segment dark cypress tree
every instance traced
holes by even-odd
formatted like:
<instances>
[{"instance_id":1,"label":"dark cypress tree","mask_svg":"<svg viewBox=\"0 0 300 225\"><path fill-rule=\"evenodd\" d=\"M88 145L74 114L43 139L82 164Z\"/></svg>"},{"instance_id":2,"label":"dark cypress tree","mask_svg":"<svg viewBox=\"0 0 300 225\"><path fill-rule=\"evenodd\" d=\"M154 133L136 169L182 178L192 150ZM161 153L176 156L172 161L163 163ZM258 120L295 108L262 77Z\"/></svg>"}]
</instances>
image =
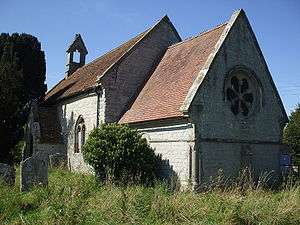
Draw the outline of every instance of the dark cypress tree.
<instances>
[{"instance_id":1,"label":"dark cypress tree","mask_svg":"<svg viewBox=\"0 0 300 225\"><path fill-rule=\"evenodd\" d=\"M22 108L25 102L25 91L23 87L24 82L22 73L19 67L17 57L13 54L12 44L7 43L7 45L3 48L3 52L2 56L0 60L0 121L0 144L1 142L0 158L1 162L11 163L13 157L10 153L11 148L14 144L19 138L21 130L20 130L14 115Z\"/></svg>"},{"instance_id":2,"label":"dark cypress tree","mask_svg":"<svg viewBox=\"0 0 300 225\"><path fill-rule=\"evenodd\" d=\"M41 45L37 39L37 38L27 34L13 34L11 35L3 33L0 36L0 141L1 145L0 152L0 162L12 163L13 156L12 151L13 148L21 139L23 135L23 127L27 119L19 115L25 115L22 112L24 105L32 99L40 99L44 96L46 91L45 78L46 69L44 52L41 49Z\"/></svg>"},{"instance_id":3,"label":"dark cypress tree","mask_svg":"<svg viewBox=\"0 0 300 225\"><path fill-rule=\"evenodd\" d=\"M27 34L21 34L13 33L10 39L13 44L13 51L16 53L19 60L19 64L22 69L25 85L27 96L27 100L37 98L43 97L46 91L45 78L46 69L45 56L43 51L41 51L41 45L37 38L31 35Z\"/></svg>"}]
</instances>

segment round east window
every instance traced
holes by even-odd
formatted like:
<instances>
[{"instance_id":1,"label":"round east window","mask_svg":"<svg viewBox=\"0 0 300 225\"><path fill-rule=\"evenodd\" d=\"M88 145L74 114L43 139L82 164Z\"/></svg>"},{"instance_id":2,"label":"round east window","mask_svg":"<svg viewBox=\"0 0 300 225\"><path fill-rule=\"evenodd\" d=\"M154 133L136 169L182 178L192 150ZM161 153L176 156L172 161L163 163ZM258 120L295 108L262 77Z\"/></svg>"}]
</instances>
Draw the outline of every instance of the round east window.
<instances>
[{"instance_id":1,"label":"round east window","mask_svg":"<svg viewBox=\"0 0 300 225\"><path fill-rule=\"evenodd\" d=\"M225 99L229 106L232 113L236 116L244 118L249 116L254 110L258 104L260 96L260 93L258 83L253 73L246 69L242 68L238 68L231 71L228 75L225 81L225 85L224 91Z\"/></svg>"}]
</instances>

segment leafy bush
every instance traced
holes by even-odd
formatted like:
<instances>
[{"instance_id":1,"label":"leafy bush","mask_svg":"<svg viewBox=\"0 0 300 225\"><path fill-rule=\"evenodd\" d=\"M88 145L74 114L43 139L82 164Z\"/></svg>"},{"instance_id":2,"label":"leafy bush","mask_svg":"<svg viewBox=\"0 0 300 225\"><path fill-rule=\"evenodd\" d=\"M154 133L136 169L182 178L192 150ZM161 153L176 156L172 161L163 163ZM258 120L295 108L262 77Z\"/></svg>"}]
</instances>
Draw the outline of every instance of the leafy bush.
<instances>
[{"instance_id":1,"label":"leafy bush","mask_svg":"<svg viewBox=\"0 0 300 225\"><path fill-rule=\"evenodd\" d=\"M147 184L153 180L155 176L154 174L156 161L156 157L154 151L147 143L146 139L142 138L141 134L139 134L137 130L132 129L125 125L111 124L103 124L98 128L94 129L83 147L83 154L84 158L94 169L97 177L103 180L126 184L130 182L136 183L139 182Z\"/></svg>"},{"instance_id":2,"label":"leafy bush","mask_svg":"<svg viewBox=\"0 0 300 225\"><path fill-rule=\"evenodd\" d=\"M284 130L284 143L288 144L291 148L293 152L294 162L296 165L300 165L300 103L295 110L295 111L292 112L290 118L289 117L289 122Z\"/></svg>"}]
</instances>

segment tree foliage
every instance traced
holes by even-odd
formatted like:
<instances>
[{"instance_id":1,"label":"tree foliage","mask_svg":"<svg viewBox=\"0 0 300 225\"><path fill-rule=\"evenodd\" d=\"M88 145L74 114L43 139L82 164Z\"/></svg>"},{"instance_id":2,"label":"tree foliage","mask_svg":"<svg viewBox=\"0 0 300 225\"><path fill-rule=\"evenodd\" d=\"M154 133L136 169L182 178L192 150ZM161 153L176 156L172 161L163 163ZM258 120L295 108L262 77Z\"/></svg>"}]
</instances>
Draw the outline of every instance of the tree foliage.
<instances>
[{"instance_id":1,"label":"tree foliage","mask_svg":"<svg viewBox=\"0 0 300 225\"><path fill-rule=\"evenodd\" d=\"M13 34L11 35L3 33L0 36L0 141L1 145L0 154L0 162L12 163L14 158L13 153L14 146L19 142L23 135L23 126L26 121L22 112L24 105L32 99L39 99L44 96L46 90L45 79L45 58L44 53L41 49L41 45L37 39L37 38L27 34Z\"/></svg>"},{"instance_id":2,"label":"tree foliage","mask_svg":"<svg viewBox=\"0 0 300 225\"><path fill-rule=\"evenodd\" d=\"M98 128L94 129L89 136L87 141L83 147L83 154L84 158L94 169L98 177L99 177L103 180L109 180L116 182L127 183L128 181L136 183L136 182L147 183L151 182L154 178L154 174L156 161L156 157L153 149L148 145L146 140L134 129L132 129L127 126L115 124L103 124Z\"/></svg>"},{"instance_id":3,"label":"tree foliage","mask_svg":"<svg viewBox=\"0 0 300 225\"><path fill-rule=\"evenodd\" d=\"M296 164L300 165L300 104L298 104L297 108L291 114L289 122L286 127L284 131L284 142L290 146L293 152L293 154L295 161Z\"/></svg>"},{"instance_id":4,"label":"tree foliage","mask_svg":"<svg viewBox=\"0 0 300 225\"><path fill-rule=\"evenodd\" d=\"M12 52L18 59L18 67L22 70L23 78L23 86L25 93L25 101L35 98L39 98L45 94L47 88L45 84L46 65L44 52L41 49L41 45L37 38L31 35L27 34L21 34L15 33L11 35L4 33L0 34L0 58L5 52L6 45L10 45Z\"/></svg>"},{"instance_id":5,"label":"tree foliage","mask_svg":"<svg viewBox=\"0 0 300 225\"><path fill-rule=\"evenodd\" d=\"M5 124L11 116L17 111L21 109L25 102L25 92L23 88L24 78L21 70L18 64L18 60L13 51L12 46L13 45L9 44L5 46L3 54L0 60L0 113L1 111L0 117L0 121Z\"/></svg>"}]
</instances>

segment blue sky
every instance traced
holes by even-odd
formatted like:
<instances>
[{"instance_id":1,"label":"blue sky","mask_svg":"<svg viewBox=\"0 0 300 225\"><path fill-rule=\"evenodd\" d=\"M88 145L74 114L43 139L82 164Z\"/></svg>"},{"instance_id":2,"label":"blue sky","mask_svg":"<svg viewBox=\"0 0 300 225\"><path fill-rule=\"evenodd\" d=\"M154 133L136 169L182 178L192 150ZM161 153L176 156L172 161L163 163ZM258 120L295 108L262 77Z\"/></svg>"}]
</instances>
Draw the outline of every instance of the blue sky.
<instances>
[{"instance_id":1,"label":"blue sky","mask_svg":"<svg viewBox=\"0 0 300 225\"><path fill-rule=\"evenodd\" d=\"M240 8L245 10L255 33L288 114L300 101L300 0L254 0L242 1L228 0L190 1L136 0L119 1L97 0L53 0L49 1L33 0L0 0L0 32L26 32L38 37L46 54L47 70L47 83L49 89L64 77L66 57L65 51L69 43L73 40L75 33L81 34L88 49L87 62L92 60L122 43L151 26L164 15L168 15L183 39L196 35L202 31L209 29L229 19L233 11Z\"/></svg>"}]
</instances>

